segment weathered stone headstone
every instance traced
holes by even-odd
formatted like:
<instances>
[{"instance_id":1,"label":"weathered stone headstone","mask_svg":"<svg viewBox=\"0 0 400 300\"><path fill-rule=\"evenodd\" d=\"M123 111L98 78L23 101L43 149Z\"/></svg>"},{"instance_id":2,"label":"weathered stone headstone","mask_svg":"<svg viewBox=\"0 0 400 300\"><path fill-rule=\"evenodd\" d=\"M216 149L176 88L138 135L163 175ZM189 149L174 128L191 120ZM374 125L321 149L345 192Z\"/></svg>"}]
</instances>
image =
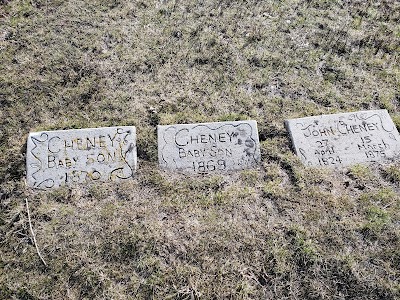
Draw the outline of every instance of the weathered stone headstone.
<instances>
[{"instance_id":1,"label":"weathered stone headstone","mask_svg":"<svg viewBox=\"0 0 400 300\"><path fill-rule=\"evenodd\" d=\"M364 111L326 115L287 120L285 122L286 127L290 134L296 153L305 165L314 166L331 166L335 167L346 166L358 163L364 163L382 161L399 157L400 153L400 137L395 125L386 110L373 110L371 111Z\"/></svg>"},{"instance_id":2,"label":"weathered stone headstone","mask_svg":"<svg viewBox=\"0 0 400 300\"><path fill-rule=\"evenodd\" d=\"M134 126L124 126L122 127L113 127L37 132L31 133L28 138L27 147L27 157L26 161L27 171L27 182L30 187L44 189L53 188L76 183L85 183L98 181L102 182L127 179L131 178L136 170L137 165L136 144L136 131Z\"/></svg>"},{"instance_id":3,"label":"weathered stone headstone","mask_svg":"<svg viewBox=\"0 0 400 300\"><path fill-rule=\"evenodd\" d=\"M234 170L240 170L255 167L260 161L260 152L257 125L256 121L237 121L233 122L224 122L189 124L180 124L164 126L158 126L158 155L160 168L188 173L207 173L220 172Z\"/></svg>"}]
</instances>

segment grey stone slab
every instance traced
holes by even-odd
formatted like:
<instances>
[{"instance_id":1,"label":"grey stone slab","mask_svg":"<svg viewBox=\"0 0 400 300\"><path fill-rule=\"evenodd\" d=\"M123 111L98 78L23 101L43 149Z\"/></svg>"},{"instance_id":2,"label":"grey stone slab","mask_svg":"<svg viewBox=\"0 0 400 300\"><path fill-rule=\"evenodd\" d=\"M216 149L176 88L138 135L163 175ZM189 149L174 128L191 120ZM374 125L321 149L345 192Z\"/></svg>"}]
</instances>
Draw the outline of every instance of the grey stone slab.
<instances>
[{"instance_id":1,"label":"grey stone slab","mask_svg":"<svg viewBox=\"0 0 400 300\"><path fill-rule=\"evenodd\" d=\"M26 159L27 175L27 182L30 187L42 189L48 189L78 183L101 182L124 180L132 178L137 166L136 141L136 129L132 126L123 126L121 127L111 127L70 130L48 131L30 133L27 143L27 155Z\"/></svg>"},{"instance_id":2,"label":"grey stone slab","mask_svg":"<svg viewBox=\"0 0 400 300\"><path fill-rule=\"evenodd\" d=\"M386 110L371 110L318 116L286 120L285 125L290 134L296 153L301 159L304 164L310 166L327 166L336 167L347 166L358 163L381 162L387 160L398 158L400 153L400 137L395 125Z\"/></svg>"},{"instance_id":3,"label":"grey stone slab","mask_svg":"<svg viewBox=\"0 0 400 300\"><path fill-rule=\"evenodd\" d=\"M160 167L169 170L187 173L210 173L239 170L255 167L261 161L257 123L254 121L235 121L233 122L222 122L190 124L180 124L164 126L158 126L158 154Z\"/></svg>"}]
</instances>

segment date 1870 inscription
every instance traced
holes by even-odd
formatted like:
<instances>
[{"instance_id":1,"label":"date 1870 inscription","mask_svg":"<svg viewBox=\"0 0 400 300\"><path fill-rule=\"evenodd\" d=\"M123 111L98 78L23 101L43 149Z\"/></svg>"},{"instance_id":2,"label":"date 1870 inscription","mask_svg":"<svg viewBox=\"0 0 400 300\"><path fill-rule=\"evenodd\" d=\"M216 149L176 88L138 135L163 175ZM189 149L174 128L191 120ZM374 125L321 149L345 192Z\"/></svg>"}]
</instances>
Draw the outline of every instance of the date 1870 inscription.
<instances>
[{"instance_id":1,"label":"date 1870 inscription","mask_svg":"<svg viewBox=\"0 0 400 300\"><path fill-rule=\"evenodd\" d=\"M346 113L287 120L285 123L290 135L297 154L306 165L315 166L332 166L334 167L345 166L358 163L381 161L394 158L400 156L400 136L394 124L386 110L375 110L371 111L362 111L351 113Z\"/></svg>"},{"instance_id":2,"label":"date 1870 inscription","mask_svg":"<svg viewBox=\"0 0 400 300\"><path fill-rule=\"evenodd\" d=\"M193 124L181 124L165 126L158 126L158 153L160 166L165 169L180 171L188 173L208 173L247 169L256 166L260 160L260 152L257 125L255 121L239 121L235 122L224 122Z\"/></svg>"},{"instance_id":3,"label":"date 1870 inscription","mask_svg":"<svg viewBox=\"0 0 400 300\"><path fill-rule=\"evenodd\" d=\"M84 183L94 181L111 181L131 178L136 169L137 162L136 153L136 134L135 127L131 126L124 126L122 127L114 127L52 131L31 133L28 138L27 147L27 182L29 186L41 189L47 189L75 183Z\"/></svg>"}]
</instances>

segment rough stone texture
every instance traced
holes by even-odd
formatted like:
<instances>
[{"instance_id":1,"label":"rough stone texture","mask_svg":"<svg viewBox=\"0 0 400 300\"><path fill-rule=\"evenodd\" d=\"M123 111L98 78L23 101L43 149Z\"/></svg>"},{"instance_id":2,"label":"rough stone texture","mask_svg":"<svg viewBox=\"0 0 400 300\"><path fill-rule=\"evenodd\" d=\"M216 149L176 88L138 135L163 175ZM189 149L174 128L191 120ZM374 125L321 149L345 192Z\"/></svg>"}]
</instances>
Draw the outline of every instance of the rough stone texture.
<instances>
[{"instance_id":1,"label":"rough stone texture","mask_svg":"<svg viewBox=\"0 0 400 300\"><path fill-rule=\"evenodd\" d=\"M400 153L400 137L395 125L386 110L373 110L318 116L287 120L285 122L286 127L289 132L296 152L305 165L314 166L331 166L335 167L346 166L358 163L363 163L381 161L398 158Z\"/></svg>"},{"instance_id":2,"label":"rough stone texture","mask_svg":"<svg viewBox=\"0 0 400 300\"><path fill-rule=\"evenodd\" d=\"M210 173L245 169L255 167L260 161L260 151L257 124L255 121L237 121L235 122L223 122L191 124L182 124L163 126L158 126L158 151L159 161L161 168L188 173Z\"/></svg>"},{"instance_id":3,"label":"rough stone texture","mask_svg":"<svg viewBox=\"0 0 400 300\"><path fill-rule=\"evenodd\" d=\"M123 127L112 127L54 131L40 132L31 133L28 138L27 147L27 158L26 162L27 170L27 184L33 188L48 189L76 183L86 183L98 181L104 182L109 181L128 179L132 177L137 167L136 142L136 131L134 126L125 126Z\"/></svg>"}]
</instances>

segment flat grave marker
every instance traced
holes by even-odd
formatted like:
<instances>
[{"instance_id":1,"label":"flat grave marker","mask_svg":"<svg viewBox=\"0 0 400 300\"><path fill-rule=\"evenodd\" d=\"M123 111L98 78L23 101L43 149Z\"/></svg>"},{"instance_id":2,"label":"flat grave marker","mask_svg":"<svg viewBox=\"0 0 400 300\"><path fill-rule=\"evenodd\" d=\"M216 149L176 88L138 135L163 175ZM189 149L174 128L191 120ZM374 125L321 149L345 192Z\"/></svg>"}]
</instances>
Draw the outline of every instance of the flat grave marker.
<instances>
[{"instance_id":1,"label":"flat grave marker","mask_svg":"<svg viewBox=\"0 0 400 300\"><path fill-rule=\"evenodd\" d=\"M386 110L372 110L370 111L360 111L356 112L317 116L286 120L285 125L290 134L295 151L305 165L312 166L325 166L340 167L360 163L379 162L399 157L400 153L400 137L395 125Z\"/></svg>"},{"instance_id":2,"label":"flat grave marker","mask_svg":"<svg viewBox=\"0 0 400 300\"><path fill-rule=\"evenodd\" d=\"M27 173L27 182L30 187L41 189L48 189L78 183L117 181L132 178L137 166L136 141L136 129L132 126L123 126L121 127L109 127L51 131L36 132L30 133L28 138L26 163Z\"/></svg>"},{"instance_id":3,"label":"flat grave marker","mask_svg":"<svg viewBox=\"0 0 400 300\"><path fill-rule=\"evenodd\" d=\"M217 122L212 123L182 124L158 126L158 154L160 167L164 169L186 173L210 173L240 170L256 167L261 159L258 133L256 121L249 121Z\"/></svg>"}]
</instances>

